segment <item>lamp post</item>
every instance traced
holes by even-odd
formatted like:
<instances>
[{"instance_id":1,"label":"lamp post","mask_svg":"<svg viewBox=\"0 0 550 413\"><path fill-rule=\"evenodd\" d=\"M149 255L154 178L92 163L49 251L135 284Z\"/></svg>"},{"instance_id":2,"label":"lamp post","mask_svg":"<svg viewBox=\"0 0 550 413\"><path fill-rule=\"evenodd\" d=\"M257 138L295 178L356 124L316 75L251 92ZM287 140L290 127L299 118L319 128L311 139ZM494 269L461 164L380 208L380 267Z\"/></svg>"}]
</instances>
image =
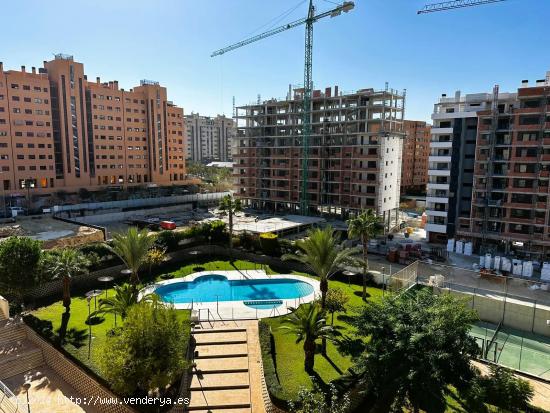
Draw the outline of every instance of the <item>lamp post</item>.
<instances>
[{"instance_id":1,"label":"lamp post","mask_svg":"<svg viewBox=\"0 0 550 413\"><path fill-rule=\"evenodd\" d=\"M386 287L385 274L385 267L383 266L382 265L381 270L383 281L383 297L385 294Z\"/></svg>"},{"instance_id":2,"label":"lamp post","mask_svg":"<svg viewBox=\"0 0 550 413\"><path fill-rule=\"evenodd\" d=\"M25 389L27 402L27 409L28 413L31 413L29 398L29 390L31 386L31 385L30 381L26 381L23 385L22 387Z\"/></svg>"},{"instance_id":3,"label":"lamp post","mask_svg":"<svg viewBox=\"0 0 550 413\"><path fill-rule=\"evenodd\" d=\"M88 321L89 331L88 350L88 359L90 359L91 351L91 341L92 337L91 324L91 320L90 318L91 312L90 308L91 296L89 296L85 299L87 300L88 310Z\"/></svg>"}]
</instances>

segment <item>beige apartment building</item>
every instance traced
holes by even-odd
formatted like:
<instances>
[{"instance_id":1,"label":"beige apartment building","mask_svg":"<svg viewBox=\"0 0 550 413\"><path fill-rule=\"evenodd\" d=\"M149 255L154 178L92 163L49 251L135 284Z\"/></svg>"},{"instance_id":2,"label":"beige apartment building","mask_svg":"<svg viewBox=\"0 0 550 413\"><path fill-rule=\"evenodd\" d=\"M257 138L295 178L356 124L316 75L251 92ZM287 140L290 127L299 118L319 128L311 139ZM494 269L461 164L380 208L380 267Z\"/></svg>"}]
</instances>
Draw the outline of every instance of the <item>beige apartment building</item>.
<instances>
[{"instance_id":1,"label":"beige apartment building","mask_svg":"<svg viewBox=\"0 0 550 413\"><path fill-rule=\"evenodd\" d=\"M0 181L4 196L32 190L33 194L49 193L60 190L73 191L83 188L94 190L109 187L125 188L138 185L169 185L186 183L184 128L183 111L167 99L167 90L156 82L142 80L140 85L129 90L120 89L117 81L101 82L99 77L93 82L88 80L82 63L75 62L72 56L58 54L53 61L44 61L44 68L27 70L23 65L19 71L5 70L0 62Z\"/></svg>"}]
</instances>

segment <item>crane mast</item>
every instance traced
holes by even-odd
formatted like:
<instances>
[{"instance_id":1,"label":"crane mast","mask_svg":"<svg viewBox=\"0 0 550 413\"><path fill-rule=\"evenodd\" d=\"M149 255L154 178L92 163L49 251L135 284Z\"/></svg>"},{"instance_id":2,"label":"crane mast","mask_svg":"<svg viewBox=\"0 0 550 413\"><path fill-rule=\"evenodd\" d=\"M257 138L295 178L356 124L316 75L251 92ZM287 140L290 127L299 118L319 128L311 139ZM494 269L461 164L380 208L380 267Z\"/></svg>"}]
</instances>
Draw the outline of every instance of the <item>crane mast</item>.
<instances>
[{"instance_id":1,"label":"crane mast","mask_svg":"<svg viewBox=\"0 0 550 413\"><path fill-rule=\"evenodd\" d=\"M450 10L460 8L483 5L493 3L501 2L506 0L456 0L452 1L447 1L438 3L428 4L418 11L417 14L423 14L442 11Z\"/></svg>"},{"instance_id":2,"label":"crane mast","mask_svg":"<svg viewBox=\"0 0 550 413\"><path fill-rule=\"evenodd\" d=\"M302 155L302 183L300 199L300 212L304 215L308 215L309 211L309 206L307 192L309 169L309 144L311 132L311 98L313 85L312 84L312 63L314 8L311 0L309 1L308 17L306 21L305 40L304 86L303 99L303 108Z\"/></svg>"},{"instance_id":3,"label":"crane mast","mask_svg":"<svg viewBox=\"0 0 550 413\"><path fill-rule=\"evenodd\" d=\"M313 24L321 19L327 17L335 17L339 15L343 12L347 13L354 8L354 1L345 1L334 9L326 11L316 15L313 0L309 0L309 4L307 17L294 21L249 38L213 52L210 57L215 57L290 29L305 24L305 45L304 78L303 105L302 116L302 173L300 197L300 212L306 216L309 212L309 205L307 193L309 168L309 146L311 133L312 129L311 124L311 101L313 84L312 83L313 26Z\"/></svg>"}]
</instances>

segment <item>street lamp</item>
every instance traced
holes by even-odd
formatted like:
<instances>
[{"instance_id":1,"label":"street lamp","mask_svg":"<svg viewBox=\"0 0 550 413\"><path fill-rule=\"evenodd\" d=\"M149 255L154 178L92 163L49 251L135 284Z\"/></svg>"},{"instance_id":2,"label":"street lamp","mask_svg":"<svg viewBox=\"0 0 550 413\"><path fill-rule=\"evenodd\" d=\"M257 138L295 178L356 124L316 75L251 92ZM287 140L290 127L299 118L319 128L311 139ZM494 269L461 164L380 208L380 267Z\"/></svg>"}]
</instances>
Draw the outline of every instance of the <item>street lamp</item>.
<instances>
[{"instance_id":1,"label":"street lamp","mask_svg":"<svg viewBox=\"0 0 550 413\"><path fill-rule=\"evenodd\" d=\"M31 382L29 381L27 381L21 386L25 389L26 393L27 405L27 409L28 413L31 413L30 407L29 396L29 390L31 386Z\"/></svg>"},{"instance_id":2,"label":"street lamp","mask_svg":"<svg viewBox=\"0 0 550 413\"><path fill-rule=\"evenodd\" d=\"M383 281L383 297L385 294L386 287L385 274L385 267L383 266L382 265L381 270Z\"/></svg>"},{"instance_id":3,"label":"street lamp","mask_svg":"<svg viewBox=\"0 0 550 413\"><path fill-rule=\"evenodd\" d=\"M91 316L90 304L92 297L93 296L88 296L86 297L88 308L88 321L89 331L88 350L88 359L90 359L91 351L91 342L92 336L91 327L91 323L90 314Z\"/></svg>"}]
</instances>

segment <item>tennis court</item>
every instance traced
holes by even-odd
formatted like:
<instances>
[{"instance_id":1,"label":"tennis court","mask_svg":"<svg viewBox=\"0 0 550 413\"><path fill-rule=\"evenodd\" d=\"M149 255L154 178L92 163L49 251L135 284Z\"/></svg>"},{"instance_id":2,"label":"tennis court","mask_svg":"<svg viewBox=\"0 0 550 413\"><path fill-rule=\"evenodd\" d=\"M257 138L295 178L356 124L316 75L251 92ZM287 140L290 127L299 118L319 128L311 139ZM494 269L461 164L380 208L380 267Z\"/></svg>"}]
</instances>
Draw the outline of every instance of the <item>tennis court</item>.
<instances>
[{"instance_id":1,"label":"tennis court","mask_svg":"<svg viewBox=\"0 0 550 413\"><path fill-rule=\"evenodd\" d=\"M480 322L472 326L470 333L475 338L480 348L480 356L488 360L504 366L528 373L545 379L550 380L550 338L530 333L517 330L504 326L498 326L490 323Z\"/></svg>"}]
</instances>

